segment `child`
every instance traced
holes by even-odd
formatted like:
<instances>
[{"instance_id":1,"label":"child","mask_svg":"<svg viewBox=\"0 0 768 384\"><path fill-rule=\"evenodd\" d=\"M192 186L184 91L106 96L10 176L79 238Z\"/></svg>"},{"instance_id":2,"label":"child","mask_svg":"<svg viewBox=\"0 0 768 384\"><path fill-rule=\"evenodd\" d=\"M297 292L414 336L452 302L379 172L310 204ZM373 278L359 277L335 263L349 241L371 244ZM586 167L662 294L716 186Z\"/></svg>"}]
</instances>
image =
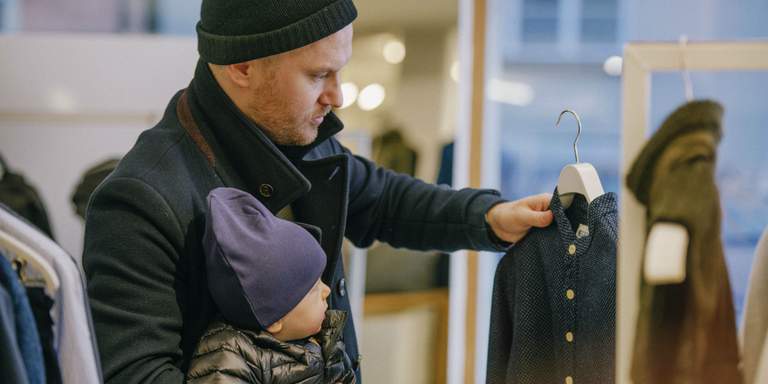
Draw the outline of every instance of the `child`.
<instances>
[{"instance_id":1,"label":"child","mask_svg":"<svg viewBox=\"0 0 768 384\"><path fill-rule=\"evenodd\" d=\"M276 217L262 204L248 193L232 188L216 188L208 196L208 209L203 243L206 261L209 290L223 318L212 323L199 341L187 374L187 383L203 383L238 382L266 384L273 383L355 383L355 375L341 339L346 313L327 309L326 299L331 291L320 279L326 263L326 257L317 240L306 230L297 224Z\"/></svg>"}]
</instances>

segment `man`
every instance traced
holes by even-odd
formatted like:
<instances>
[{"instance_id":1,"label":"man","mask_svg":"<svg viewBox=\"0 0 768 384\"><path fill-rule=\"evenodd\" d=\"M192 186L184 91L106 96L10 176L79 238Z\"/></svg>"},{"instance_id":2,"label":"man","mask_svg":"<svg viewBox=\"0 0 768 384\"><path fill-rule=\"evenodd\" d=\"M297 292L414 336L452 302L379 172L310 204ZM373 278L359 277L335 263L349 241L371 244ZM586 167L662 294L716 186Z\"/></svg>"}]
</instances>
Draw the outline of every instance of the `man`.
<instances>
[{"instance_id":1,"label":"man","mask_svg":"<svg viewBox=\"0 0 768 384\"><path fill-rule=\"evenodd\" d=\"M371 161L354 156L333 137L343 126L331 110L342 105L339 72L351 56L352 25L357 13L351 0L203 1L198 33L199 62L190 86L173 97L162 120L153 128L144 132L110 177L96 190L88 209L83 260L105 382L112 383L156 382L181 383L197 341L217 312L208 292L201 241L204 227L206 194L215 187L228 186L248 191L279 216L312 226L321 233L321 245L329 259L321 279L333 290L328 299L329 308L350 311L340 253L343 235L362 248L378 239L399 247L449 251L464 248L500 250L523 237L531 226L547 226L553 218L547 209L549 197L544 194L515 202L503 202L494 190L450 190L376 167ZM348 320L343 337L356 368L359 361L353 322Z\"/></svg>"}]
</instances>

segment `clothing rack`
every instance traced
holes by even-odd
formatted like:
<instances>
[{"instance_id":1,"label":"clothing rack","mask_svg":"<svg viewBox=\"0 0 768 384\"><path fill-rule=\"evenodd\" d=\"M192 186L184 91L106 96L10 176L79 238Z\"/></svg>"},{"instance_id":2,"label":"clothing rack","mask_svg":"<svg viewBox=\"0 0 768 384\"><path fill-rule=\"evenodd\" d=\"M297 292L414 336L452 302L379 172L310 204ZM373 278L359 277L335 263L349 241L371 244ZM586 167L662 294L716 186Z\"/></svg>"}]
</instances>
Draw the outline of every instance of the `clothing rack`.
<instances>
[{"instance_id":1,"label":"clothing rack","mask_svg":"<svg viewBox=\"0 0 768 384\"><path fill-rule=\"evenodd\" d=\"M621 200L619 222L619 238L617 275L617 305L616 382L622 384L631 383L630 371L636 323L638 312L642 254L646 232L645 209L630 192L624 182L630 167L647 140L646 135L649 130L649 121L651 86L651 73L662 71L768 71L768 41L735 42L696 42L683 45L677 42L659 43L643 42L627 44L624 49L622 87L622 133Z\"/></svg>"}]
</instances>

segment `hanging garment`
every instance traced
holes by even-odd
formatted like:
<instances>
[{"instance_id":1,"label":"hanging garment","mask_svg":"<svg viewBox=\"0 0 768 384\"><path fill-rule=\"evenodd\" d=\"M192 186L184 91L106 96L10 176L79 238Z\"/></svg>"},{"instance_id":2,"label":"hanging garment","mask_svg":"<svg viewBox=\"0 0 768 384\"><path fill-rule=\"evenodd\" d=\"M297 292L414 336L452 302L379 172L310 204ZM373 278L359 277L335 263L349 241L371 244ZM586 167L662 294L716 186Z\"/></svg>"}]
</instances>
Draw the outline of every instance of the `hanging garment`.
<instances>
[{"instance_id":1,"label":"hanging garment","mask_svg":"<svg viewBox=\"0 0 768 384\"><path fill-rule=\"evenodd\" d=\"M437 177L436 184L444 184L449 186L453 185L452 179L453 173L454 142L453 141L442 146L441 155L441 159Z\"/></svg>"},{"instance_id":2,"label":"hanging garment","mask_svg":"<svg viewBox=\"0 0 768 384\"><path fill-rule=\"evenodd\" d=\"M87 205L91 195L98 185L115 169L119 162L119 159L108 159L87 169L82 176L80 181L75 188L72 195L71 200L75 208L75 212L80 218L85 219Z\"/></svg>"},{"instance_id":3,"label":"hanging garment","mask_svg":"<svg viewBox=\"0 0 768 384\"><path fill-rule=\"evenodd\" d=\"M40 287L27 287L26 291L35 320L41 344L45 368L46 384L58 384L62 382L58 360L54 346L53 322L50 313L53 306L53 300L46 295L44 288Z\"/></svg>"},{"instance_id":4,"label":"hanging garment","mask_svg":"<svg viewBox=\"0 0 768 384\"><path fill-rule=\"evenodd\" d=\"M732 299L720 233L720 204L714 177L716 148L721 136L722 107L713 101L695 101L681 106L668 117L642 150L632 166L626 181L630 190L647 209L647 231L657 222L670 222L684 225L689 235L689 244L686 262L686 280L681 284L651 285L641 282L639 310L631 371L631 376L635 384L654 383L742 383L738 367L739 357Z\"/></svg>"},{"instance_id":5,"label":"hanging garment","mask_svg":"<svg viewBox=\"0 0 768 384\"><path fill-rule=\"evenodd\" d=\"M46 209L36 189L28 183L22 175L12 172L0 155L0 166L4 171L0 176L0 202L30 222L50 237L54 239L53 234L49 221Z\"/></svg>"},{"instance_id":6,"label":"hanging garment","mask_svg":"<svg viewBox=\"0 0 768 384\"><path fill-rule=\"evenodd\" d=\"M4 254L0 251L0 283L10 294L13 307L15 327L15 331L19 348L26 372L27 379L30 384L41 384L45 383L45 372L41 345L34 318L25 290L10 263Z\"/></svg>"},{"instance_id":7,"label":"hanging garment","mask_svg":"<svg viewBox=\"0 0 768 384\"><path fill-rule=\"evenodd\" d=\"M373 155L373 159L376 164L396 172L414 176L415 174L418 156L416 151L409 146L400 132L396 130L390 130L374 138L372 145Z\"/></svg>"},{"instance_id":8,"label":"hanging garment","mask_svg":"<svg viewBox=\"0 0 768 384\"><path fill-rule=\"evenodd\" d=\"M20 384L24 384L29 383L23 358L20 349L16 331L14 308L14 304L9 291L3 284L0 284L0 372L2 375L2 379L9 383Z\"/></svg>"},{"instance_id":9,"label":"hanging garment","mask_svg":"<svg viewBox=\"0 0 768 384\"><path fill-rule=\"evenodd\" d=\"M28 224L6 207L0 204L0 229L13 236L41 255L53 266L60 280L60 287L53 297L54 303L52 314L54 325L55 345L58 355L63 383L89 384L102 382L89 305L85 293L84 282L74 259L48 237Z\"/></svg>"},{"instance_id":10,"label":"hanging garment","mask_svg":"<svg viewBox=\"0 0 768 384\"><path fill-rule=\"evenodd\" d=\"M617 231L617 214L615 193L605 193L588 205L583 196L577 195L569 209L564 209L556 189L549 208L554 214L554 223L543 229L534 228L502 258L496 272L493 291L487 373L487 383L585 383L606 384L614 381L615 281Z\"/></svg>"},{"instance_id":11,"label":"hanging garment","mask_svg":"<svg viewBox=\"0 0 768 384\"><path fill-rule=\"evenodd\" d=\"M764 345L768 339L768 301L766 297L768 293L768 228L765 229L757 246L750 275L741 336L742 344L742 363L744 379L746 384L759 383L765 383L765 381L756 381L756 376L761 360L768 359L768 352Z\"/></svg>"}]
</instances>

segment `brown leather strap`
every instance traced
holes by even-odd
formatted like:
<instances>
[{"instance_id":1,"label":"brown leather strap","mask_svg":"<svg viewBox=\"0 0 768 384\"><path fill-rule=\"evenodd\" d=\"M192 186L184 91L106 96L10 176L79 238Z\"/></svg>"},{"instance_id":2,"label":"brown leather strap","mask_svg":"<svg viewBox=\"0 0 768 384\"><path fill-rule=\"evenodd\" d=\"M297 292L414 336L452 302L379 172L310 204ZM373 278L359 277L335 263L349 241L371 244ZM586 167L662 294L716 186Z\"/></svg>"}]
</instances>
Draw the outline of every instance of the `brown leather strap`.
<instances>
[{"instance_id":1,"label":"brown leather strap","mask_svg":"<svg viewBox=\"0 0 768 384\"><path fill-rule=\"evenodd\" d=\"M215 167L216 160L212 150L203 136L190 110L187 96L188 94L188 90L184 90L177 103L177 116L181 124L187 133L203 154L211 166Z\"/></svg>"}]
</instances>

